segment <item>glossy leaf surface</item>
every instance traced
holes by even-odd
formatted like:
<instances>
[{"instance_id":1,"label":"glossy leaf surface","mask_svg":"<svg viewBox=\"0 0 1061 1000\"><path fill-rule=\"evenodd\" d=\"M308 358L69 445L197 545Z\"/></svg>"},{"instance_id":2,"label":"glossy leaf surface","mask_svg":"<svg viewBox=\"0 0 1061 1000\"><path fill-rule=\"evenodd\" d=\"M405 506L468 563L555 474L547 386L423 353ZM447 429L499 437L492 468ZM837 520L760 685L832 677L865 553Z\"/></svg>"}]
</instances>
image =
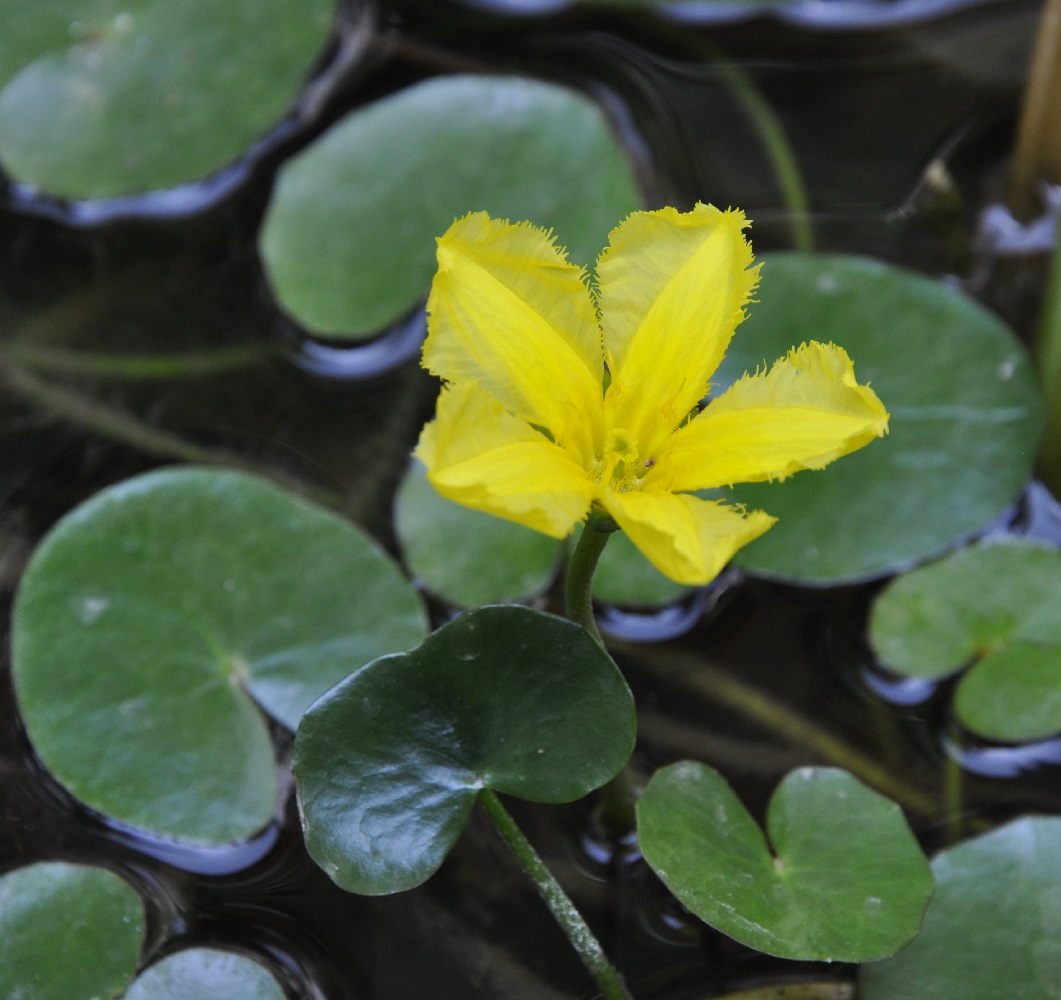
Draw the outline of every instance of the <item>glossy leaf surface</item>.
<instances>
[{"instance_id":1,"label":"glossy leaf surface","mask_svg":"<svg viewBox=\"0 0 1061 1000\"><path fill-rule=\"evenodd\" d=\"M973 545L894 580L879 596L870 615L870 638L885 666L910 677L940 678L972 665L956 689L955 712L966 726L985 737L1004 740L1031 740L1061 732L1061 552L1028 541Z\"/></svg>"},{"instance_id":2,"label":"glossy leaf surface","mask_svg":"<svg viewBox=\"0 0 1061 1000\"><path fill-rule=\"evenodd\" d=\"M518 77L449 76L432 79L353 112L282 168L259 242L273 289L284 308L306 329L327 336L365 338L385 328L417 305L425 294L435 269L435 240L458 217L474 210L555 229L574 261L594 261L615 224L638 205L631 169L596 103L566 88Z\"/></svg>"},{"instance_id":3,"label":"glossy leaf surface","mask_svg":"<svg viewBox=\"0 0 1061 1000\"><path fill-rule=\"evenodd\" d=\"M410 653L379 659L335 686L305 714L296 738L293 767L298 785L306 843L312 858L344 889L364 894L386 894L417 886L434 873L460 835L481 789L487 788L535 801L566 803L587 794L616 774L633 751L634 707L630 692L614 663L583 629L564 619L520 607L493 606L466 613L441 628Z\"/></svg>"},{"instance_id":4,"label":"glossy leaf surface","mask_svg":"<svg viewBox=\"0 0 1061 1000\"><path fill-rule=\"evenodd\" d=\"M932 869L938 885L919 936L893 958L862 967L860 995L866 1000L994 1000L1001 997L1048 999L1061 997L1061 946L1057 936L1061 882L1061 820L1054 817L1026 817L945 851L932 860Z\"/></svg>"},{"instance_id":5,"label":"glossy leaf surface","mask_svg":"<svg viewBox=\"0 0 1061 1000\"><path fill-rule=\"evenodd\" d=\"M62 862L42 862L21 867L0 877L0 996L13 1000L90 1000L120 996L137 968L145 923L143 907L135 890L119 876L105 869Z\"/></svg>"},{"instance_id":6,"label":"glossy leaf surface","mask_svg":"<svg viewBox=\"0 0 1061 1000\"><path fill-rule=\"evenodd\" d=\"M425 633L423 610L405 579L377 545L352 525L263 481L241 473L177 467L141 476L101 492L63 519L38 547L18 591L13 626L13 672L20 710L35 750L57 779L89 806L122 822L160 835L206 843L221 843L249 836L269 821L277 803L276 765L264 713L293 730L306 706L346 674L379 655L414 645Z\"/></svg>"},{"instance_id":7,"label":"glossy leaf surface","mask_svg":"<svg viewBox=\"0 0 1061 1000\"><path fill-rule=\"evenodd\" d=\"M898 806L842 771L828 768L802 768L787 775L776 791L768 807L766 836L719 773L703 764L687 761L665 767L655 774L637 806L639 842L646 860L677 898L704 921L746 945L772 955L803 960L835 960L859 962L890 955L916 934L933 884L928 865Z\"/></svg>"},{"instance_id":8,"label":"glossy leaf surface","mask_svg":"<svg viewBox=\"0 0 1061 1000\"><path fill-rule=\"evenodd\" d=\"M17 180L68 198L103 198L174 186L200 178L230 163L283 117L326 43L334 12L333 0L228 0L220 4L205 0L61 0L38 4L0 0L0 148L0 164Z\"/></svg>"},{"instance_id":9,"label":"glossy leaf surface","mask_svg":"<svg viewBox=\"0 0 1061 1000\"><path fill-rule=\"evenodd\" d=\"M285 994L276 980L260 963L248 957L231 952L205 948L195 948L176 952L147 968L128 989L122 1000L258 1000L285 1000Z\"/></svg>"},{"instance_id":10,"label":"glossy leaf surface","mask_svg":"<svg viewBox=\"0 0 1061 1000\"><path fill-rule=\"evenodd\" d=\"M890 265L861 258L803 254L767 255L757 299L736 334L715 380L719 392L743 373L773 363L793 346L811 340L836 342L852 356L858 381L870 383L892 415L889 435L819 471L798 473L786 482L743 485L732 491L734 498L781 519L771 530L741 551L735 561L752 572L779 578L823 584L855 580L905 568L982 529L1018 498L1030 476L1042 422L1040 394L1025 350L999 320L971 300L939 283Z\"/></svg>"}]
</instances>

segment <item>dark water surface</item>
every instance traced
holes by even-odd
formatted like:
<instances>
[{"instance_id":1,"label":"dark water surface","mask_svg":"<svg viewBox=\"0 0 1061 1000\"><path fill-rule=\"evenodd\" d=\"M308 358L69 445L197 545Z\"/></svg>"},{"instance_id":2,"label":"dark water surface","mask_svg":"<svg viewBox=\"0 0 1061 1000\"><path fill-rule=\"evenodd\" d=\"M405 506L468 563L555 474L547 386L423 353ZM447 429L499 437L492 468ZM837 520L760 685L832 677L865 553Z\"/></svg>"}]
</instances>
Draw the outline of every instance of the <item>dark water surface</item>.
<instances>
[{"instance_id":1,"label":"dark water surface","mask_svg":"<svg viewBox=\"0 0 1061 1000\"><path fill-rule=\"evenodd\" d=\"M732 75L736 68L778 114L804 173L817 249L875 255L966 286L1026 332L1044 260L977 242L977 215L998 197L1040 3L1020 0L939 5L866 3L868 28L851 27L851 2L824 13L702 24L706 9L669 17L587 8L518 19L514 4L407 2L381 3L377 21L390 40L338 86L314 126L265 144L259 161L226 181L184 191L178 212L150 200L73 213L15 190L0 193L0 573L6 609L30 549L60 515L107 484L170 461L220 462L262 472L354 518L393 548L390 499L437 388L415 363L423 319L415 314L377 343L354 349L306 341L272 303L256 253L255 236L276 166L284 156L348 109L434 73L457 69L525 72L585 89L602 101L635 159L648 203L688 206L697 198L748 210L757 252L791 246L792 221ZM110 826L75 803L36 764L18 720L6 671L0 689L0 870L40 858L81 860L112 865L144 891L150 905L149 954L196 942L235 946L263 957L299 999L590 998L594 988L491 828L477 816L440 873L421 889L382 899L353 897L335 888L304 854L292 802L282 821L249 844L203 852L150 842ZM1055 741L1019 750L969 745L946 727L947 686L891 679L873 662L862 635L868 603L880 584L810 590L727 575L688 605L654 617L608 613L616 654L639 699L641 738L635 766L644 773L681 756L706 760L724 771L757 816L782 774L802 764L832 762L814 733L827 733L890 774L927 849L1025 810L1058 811L1061 746ZM787 977L850 980L851 969L781 962L749 951L687 917L627 845L612 845L595 829L590 804L542 808L513 803L517 816L594 924L639 998L702 998ZM231 347L224 368L184 375L73 370L69 356L214 352ZM1061 516L1046 492L1036 487L999 528L1061 540ZM769 695L786 713L773 720L740 712L714 681L715 670ZM957 757L965 767L960 802L944 794ZM276 734L283 757L291 736Z\"/></svg>"}]
</instances>

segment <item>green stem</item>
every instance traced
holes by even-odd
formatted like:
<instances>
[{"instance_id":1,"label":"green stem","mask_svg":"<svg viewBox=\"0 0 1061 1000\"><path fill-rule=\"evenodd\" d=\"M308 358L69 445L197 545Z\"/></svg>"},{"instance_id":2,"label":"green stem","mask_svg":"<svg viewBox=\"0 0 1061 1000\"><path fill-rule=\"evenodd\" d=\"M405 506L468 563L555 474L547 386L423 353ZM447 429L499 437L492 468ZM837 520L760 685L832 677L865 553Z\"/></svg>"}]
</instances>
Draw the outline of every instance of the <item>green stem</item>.
<instances>
[{"instance_id":1,"label":"green stem","mask_svg":"<svg viewBox=\"0 0 1061 1000\"><path fill-rule=\"evenodd\" d=\"M954 755L947 753L944 766L944 796L946 812L945 820L948 842L952 844L958 843L964 837L964 806L963 769Z\"/></svg>"},{"instance_id":2,"label":"green stem","mask_svg":"<svg viewBox=\"0 0 1061 1000\"><path fill-rule=\"evenodd\" d=\"M1037 187L1042 180L1061 182L1061 129L1058 125L1057 109L1061 98L1061 0L1047 0L1044 7L1023 101L1010 174L1007 200L1011 210L1019 219L1033 216L1040 203Z\"/></svg>"},{"instance_id":3,"label":"green stem","mask_svg":"<svg viewBox=\"0 0 1061 1000\"><path fill-rule=\"evenodd\" d=\"M590 514L569 562L565 581L566 617L587 629L603 648L604 642L595 620L592 596L592 579L598 560L614 528L614 521L595 509Z\"/></svg>"},{"instance_id":4,"label":"green stem","mask_svg":"<svg viewBox=\"0 0 1061 1000\"><path fill-rule=\"evenodd\" d=\"M621 978L583 918L495 794L487 788L480 793L480 801L499 833L533 882L539 894L561 927L597 984L604 1000L632 1000Z\"/></svg>"},{"instance_id":5,"label":"green stem","mask_svg":"<svg viewBox=\"0 0 1061 1000\"><path fill-rule=\"evenodd\" d=\"M1037 332L1035 347L1035 356L1047 406L1046 424L1038 456L1040 473L1044 481L1056 495L1061 495L1061 235L1054 250L1043 310Z\"/></svg>"},{"instance_id":6,"label":"green stem","mask_svg":"<svg viewBox=\"0 0 1061 1000\"><path fill-rule=\"evenodd\" d=\"M814 248L814 238L809 219L809 201L797 160L780 120L755 83L744 71L729 63L719 60L719 70L756 129L781 189L782 195L789 209L792 240L796 250L810 253Z\"/></svg>"},{"instance_id":7,"label":"green stem","mask_svg":"<svg viewBox=\"0 0 1061 1000\"><path fill-rule=\"evenodd\" d=\"M60 375L125 379L162 379L183 378L218 374L241 369L260 363L276 351L258 346L242 346L172 355L142 355L100 354L39 347L27 344L14 343L5 353L14 361L27 367Z\"/></svg>"},{"instance_id":8,"label":"green stem","mask_svg":"<svg viewBox=\"0 0 1061 1000\"><path fill-rule=\"evenodd\" d=\"M0 370L0 382L17 393L60 418L97 434L117 440L156 457L198 464L236 464L234 460L188 442L174 435L150 427L125 412L94 401L68 389L49 384L18 365L9 363Z\"/></svg>"}]
</instances>

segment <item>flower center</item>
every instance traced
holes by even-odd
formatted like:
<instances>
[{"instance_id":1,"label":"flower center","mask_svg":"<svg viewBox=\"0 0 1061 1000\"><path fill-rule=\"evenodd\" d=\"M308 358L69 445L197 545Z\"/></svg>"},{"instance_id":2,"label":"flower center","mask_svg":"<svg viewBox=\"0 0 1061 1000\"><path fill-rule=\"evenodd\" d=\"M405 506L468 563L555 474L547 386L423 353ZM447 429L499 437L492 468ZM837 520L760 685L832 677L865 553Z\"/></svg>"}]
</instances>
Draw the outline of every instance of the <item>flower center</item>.
<instances>
[{"instance_id":1,"label":"flower center","mask_svg":"<svg viewBox=\"0 0 1061 1000\"><path fill-rule=\"evenodd\" d=\"M641 480L654 463L653 459L643 462L639 461L639 453L634 436L624 428L614 428L609 431L605 444L603 457L598 462L594 471L597 482L610 486L614 490L621 492L639 488Z\"/></svg>"}]
</instances>

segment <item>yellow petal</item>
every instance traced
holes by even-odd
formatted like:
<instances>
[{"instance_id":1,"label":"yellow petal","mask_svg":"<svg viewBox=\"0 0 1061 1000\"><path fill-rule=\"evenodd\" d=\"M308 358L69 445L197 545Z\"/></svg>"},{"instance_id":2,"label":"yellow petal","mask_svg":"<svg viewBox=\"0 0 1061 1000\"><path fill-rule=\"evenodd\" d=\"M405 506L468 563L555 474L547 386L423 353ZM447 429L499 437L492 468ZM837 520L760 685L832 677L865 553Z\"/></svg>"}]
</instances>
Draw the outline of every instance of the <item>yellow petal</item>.
<instances>
[{"instance_id":1,"label":"yellow petal","mask_svg":"<svg viewBox=\"0 0 1061 1000\"><path fill-rule=\"evenodd\" d=\"M769 529L777 520L759 510L745 514L737 508L687 495L651 490L642 490L623 493L605 492L602 501L606 509L653 565L672 580L689 585L701 585L713 580L737 550Z\"/></svg>"},{"instance_id":2,"label":"yellow petal","mask_svg":"<svg viewBox=\"0 0 1061 1000\"><path fill-rule=\"evenodd\" d=\"M758 268L750 268L753 253L742 233L747 224L743 212L700 204L684 215L672 208L633 214L611 234L609 246L598 261L597 271L605 353L612 367L611 401L614 406L614 423L631 431L642 454L651 454L706 393L708 380L720 362L758 279Z\"/></svg>"},{"instance_id":3,"label":"yellow petal","mask_svg":"<svg viewBox=\"0 0 1061 1000\"><path fill-rule=\"evenodd\" d=\"M666 442L647 480L654 488L686 491L730 484L784 478L801 469L817 469L887 433L889 415L872 389L857 383L851 358L839 346L812 342L790 352L765 374L745 375Z\"/></svg>"},{"instance_id":4,"label":"yellow petal","mask_svg":"<svg viewBox=\"0 0 1061 1000\"><path fill-rule=\"evenodd\" d=\"M438 401L436 419L425 427L414 455L425 463L428 478L441 495L463 505L509 519L553 537L565 538L588 511L595 487L585 471L570 455L524 422L508 414L503 405L470 382L444 387Z\"/></svg>"},{"instance_id":5,"label":"yellow petal","mask_svg":"<svg viewBox=\"0 0 1061 1000\"><path fill-rule=\"evenodd\" d=\"M438 241L438 269L428 301L428 336L423 349L423 365L433 373L451 381L476 381L517 417L548 429L559 444L577 448L588 461L600 421L593 416L602 409L603 357L595 311L581 270L571 263L546 232L527 223L512 225L479 212L458 219Z\"/></svg>"}]
</instances>

